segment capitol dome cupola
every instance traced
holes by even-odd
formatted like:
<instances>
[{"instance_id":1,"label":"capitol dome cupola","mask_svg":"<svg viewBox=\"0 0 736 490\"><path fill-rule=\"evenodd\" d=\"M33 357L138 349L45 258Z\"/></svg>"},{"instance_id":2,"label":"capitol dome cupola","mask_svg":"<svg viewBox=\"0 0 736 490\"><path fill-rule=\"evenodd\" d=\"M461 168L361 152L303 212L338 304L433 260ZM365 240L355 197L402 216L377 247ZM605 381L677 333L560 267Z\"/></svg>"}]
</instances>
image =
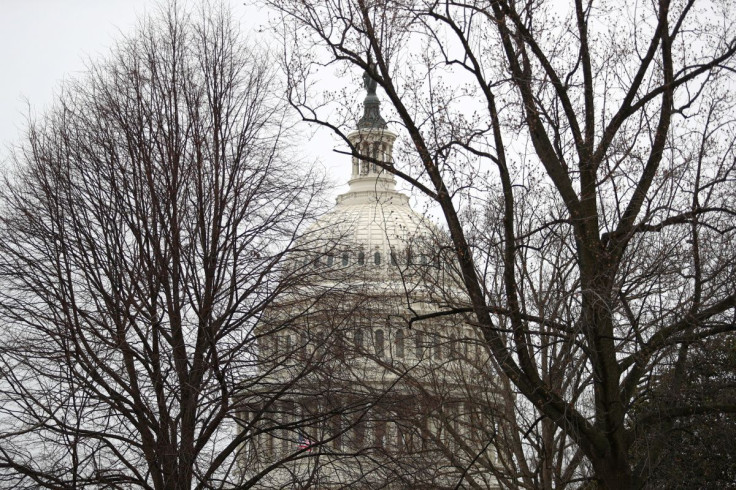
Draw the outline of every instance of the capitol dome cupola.
<instances>
[{"instance_id":1,"label":"capitol dome cupola","mask_svg":"<svg viewBox=\"0 0 736 490\"><path fill-rule=\"evenodd\" d=\"M353 156L351 177L349 181L349 192L338 197L338 203L351 203L356 200L363 202L376 200L377 194L381 197L385 193L392 195L397 194L395 189L396 183L394 175L384 169L386 165L392 166L393 146L397 135L386 128L387 124L380 113L380 102L376 94L376 83L367 72L363 75L364 85L367 92L363 105L364 113L357 125L358 129L350 133L347 137L350 143L360 156Z\"/></svg>"}]
</instances>

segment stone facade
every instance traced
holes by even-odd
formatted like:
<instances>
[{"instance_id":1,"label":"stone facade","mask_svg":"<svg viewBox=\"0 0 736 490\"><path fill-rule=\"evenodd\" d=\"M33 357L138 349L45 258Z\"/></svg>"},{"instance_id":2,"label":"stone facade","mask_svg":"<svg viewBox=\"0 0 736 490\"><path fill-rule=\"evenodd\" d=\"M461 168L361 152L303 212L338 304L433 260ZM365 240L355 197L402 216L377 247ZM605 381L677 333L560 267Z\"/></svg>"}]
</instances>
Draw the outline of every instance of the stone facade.
<instances>
[{"instance_id":1,"label":"stone facade","mask_svg":"<svg viewBox=\"0 0 736 490\"><path fill-rule=\"evenodd\" d=\"M423 216L410 208L408 196L396 191L395 176L388 171L396 135L377 122L374 126L364 120L348 139L364 158L353 157L348 192L338 197L336 206L311 228L290 258L292 268L310 272L304 281L273 307L257 330L260 362L270 393L281 390L279 398L265 397L244 413L247 429L253 432L252 442L242 450L243 471L268 473L262 487L281 488L455 488L460 480L469 482L464 487L494 488L496 480L482 469L496 460L477 427L489 424L483 420L494 401L492 391L477 373L488 371L486 350L461 315L436 315L451 305L455 307L465 304L453 262L443 252L444 235Z\"/></svg>"}]
</instances>

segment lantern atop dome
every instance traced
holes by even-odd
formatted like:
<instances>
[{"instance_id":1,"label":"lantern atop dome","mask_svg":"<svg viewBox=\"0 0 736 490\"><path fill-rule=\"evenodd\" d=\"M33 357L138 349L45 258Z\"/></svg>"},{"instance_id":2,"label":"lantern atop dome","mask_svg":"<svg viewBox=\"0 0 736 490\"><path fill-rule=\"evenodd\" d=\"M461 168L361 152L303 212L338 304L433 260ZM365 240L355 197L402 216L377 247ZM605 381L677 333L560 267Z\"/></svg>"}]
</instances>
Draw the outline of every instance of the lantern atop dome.
<instances>
[{"instance_id":1,"label":"lantern atop dome","mask_svg":"<svg viewBox=\"0 0 736 490\"><path fill-rule=\"evenodd\" d=\"M365 71L363 75L364 86L367 92L364 102L364 112L363 117L358 121L358 129L387 129L387 124L380 113L380 102L376 94L377 82L371 75L369 71ZM371 71L375 72L378 67L374 64L370 64Z\"/></svg>"},{"instance_id":2,"label":"lantern atop dome","mask_svg":"<svg viewBox=\"0 0 736 490\"><path fill-rule=\"evenodd\" d=\"M353 156L351 177L349 181L349 191L338 197L338 203L352 203L373 202L384 197L396 197L401 200L406 197L395 191L396 182L394 175L386 170L386 166L393 166L392 151L397 135L386 128L389 126L380 114L380 102L376 94L377 82L370 74L376 70L376 65L371 63L371 69L363 74L364 87L367 93L364 102L364 114L357 124L357 130L348 135L348 140L361 156Z\"/></svg>"}]
</instances>

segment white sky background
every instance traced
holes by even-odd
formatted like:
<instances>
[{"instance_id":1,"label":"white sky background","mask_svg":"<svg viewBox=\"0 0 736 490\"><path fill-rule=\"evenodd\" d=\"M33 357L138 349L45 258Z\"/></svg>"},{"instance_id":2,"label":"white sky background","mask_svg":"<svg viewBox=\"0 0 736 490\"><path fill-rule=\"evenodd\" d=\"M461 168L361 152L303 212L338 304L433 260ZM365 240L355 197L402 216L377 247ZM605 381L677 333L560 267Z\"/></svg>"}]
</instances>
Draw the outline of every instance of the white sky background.
<instances>
[{"instance_id":1,"label":"white sky background","mask_svg":"<svg viewBox=\"0 0 736 490\"><path fill-rule=\"evenodd\" d=\"M28 111L38 117L51 104L62 82L84 72L85 64L105 56L118 38L134 32L139 18L145 13L156 13L158 2L154 0L0 0L0 169L6 166L11 145L19 140L26 125ZM318 161L326 167L338 184L345 183L349 175L349 157L335 154L332 150L336 145L334 138L324 130L313 136L305 126L305 137L310 141L298 153L310 161ZM235 19L241 22L244 33L268 21L266 12L244 5L243 0L229 0ZM252 33L247 36L256 41L258 33Z\"/></svg>"},{"instance_id":2,"label":"white sky background","mask_svg":"<svg viewBox=\"0 0 736 490\"><path fill-rule=\"evenodd\" d=\"M120 35L132 31L139 15L152 6L152 2L145 0L0 0L0 99L0 156L7 158L9 146L20 137L25 127L29 106L34 114L39 115L49 105L63 80L72 78L84 71L86 59L97 58L106 53Z\"/></svg>"}]
</instances>

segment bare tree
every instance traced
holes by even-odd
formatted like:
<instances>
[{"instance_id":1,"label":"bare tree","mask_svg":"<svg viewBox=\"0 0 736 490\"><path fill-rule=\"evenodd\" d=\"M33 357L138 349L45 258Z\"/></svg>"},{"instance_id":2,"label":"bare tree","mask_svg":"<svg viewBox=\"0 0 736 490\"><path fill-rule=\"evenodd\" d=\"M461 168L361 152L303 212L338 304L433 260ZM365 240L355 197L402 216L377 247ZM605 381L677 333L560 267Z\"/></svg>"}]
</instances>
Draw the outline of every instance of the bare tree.
<instances>
[{"instance_id":1,"label":"bare tree","mask_svg":"<svg viewBox=\"0 0 736 490\"><path fill-rule=\"evenodd\" d=\"M446 315L469 314L469 321L480 331L497 370L506 377L516 409L510 413L509 485L552 487L584 482L604 488L640 488L647 483L658 448L643 458L631 451L653 418L633 410L672 365L685 365L691 343L720 336L735 329L734 183L733 88L735 12L729 4L660 0L653 2L524 2L496 0L490 2L333 0L315 1L268 2L281 11L286 24L285 61L291 77L290 100L308 121L328 126L343 136L351 129L344 112L324 109L342 102L326 92L319 104L310 78L326 65L369 72L383 90L406 137L404 152L392 165L359 155L406 180L435 204L444 217L469 303L446 308ZM733 413L733 401L680 398L655 415L659 422L697 413ZM345 137L351 153L361 154Z\"/></svg>"},{"instance_id":2,"label":"bare tree","mask_svg":"<svg viewBox=\"0 0 736 490\"><path fill-rule=\"evenodd\" d=\"M284 269L281 258L294 246L294 238L315 209L320 182L299 169L286 145L288 121L271 61L262 52L248 48L226 11L193 15L171 8L155 19L145 19L136 35L121 42L106 60L91 65L86 76L66 86L54 109L33 125L16 153L14 174L7 176L0 194L0 316L3 325L0 394L0 476L3 486L18 488L208 488L235 485L254 486L263 474L244 476L247 459L239 456L258 433L274 429L240 415L258 405L261 420L280 393L266 390L257 363L257 337L253 328L286 286L304 279L302 269Z\"/></svg>"}]
</instances>

